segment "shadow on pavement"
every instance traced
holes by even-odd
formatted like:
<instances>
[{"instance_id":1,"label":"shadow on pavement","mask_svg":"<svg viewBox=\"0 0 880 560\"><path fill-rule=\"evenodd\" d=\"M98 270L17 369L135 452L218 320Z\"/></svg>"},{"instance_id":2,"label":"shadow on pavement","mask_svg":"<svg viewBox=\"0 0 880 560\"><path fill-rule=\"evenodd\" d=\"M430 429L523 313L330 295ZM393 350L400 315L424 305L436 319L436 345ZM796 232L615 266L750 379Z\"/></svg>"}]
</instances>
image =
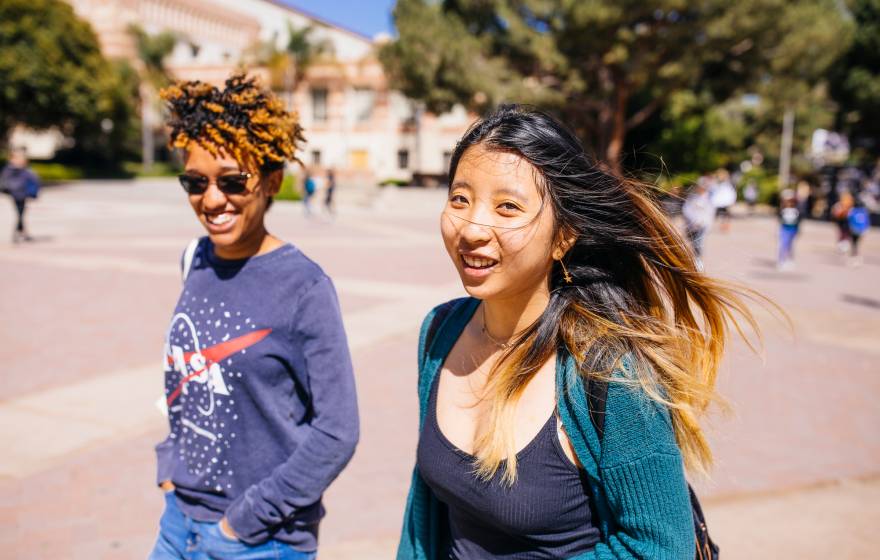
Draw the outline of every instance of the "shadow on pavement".
<instances>
[{"instance_id":1,"label":"shadow on pavement","mask_svg":"<svg viewBox=\"0 0 880 560\"><path fill-rule=\"evenodd\" d=\"M850 294L841 294L841 300L845 302L863 306L875 309L880 309L880 300L875 299L867 297L854 295Z\"/></svg>"}]
</instances>

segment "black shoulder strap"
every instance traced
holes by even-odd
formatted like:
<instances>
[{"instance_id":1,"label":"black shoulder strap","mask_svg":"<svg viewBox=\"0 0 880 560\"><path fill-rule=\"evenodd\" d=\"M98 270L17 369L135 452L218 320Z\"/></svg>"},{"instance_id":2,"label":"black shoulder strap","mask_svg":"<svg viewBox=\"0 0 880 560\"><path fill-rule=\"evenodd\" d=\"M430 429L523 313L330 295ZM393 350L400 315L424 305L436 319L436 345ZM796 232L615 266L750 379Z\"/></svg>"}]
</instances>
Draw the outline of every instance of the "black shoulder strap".
<instances>
[{"instance_id":1,"label":"black shoulder strap","mask_svg":"<svg viewBox=\"0 0 880 560\"><path fill-rule=\"evenodd\" d=\"M589 378L587 385L587 393L590 418L598 437L600 443L603 438L608 386L608 382Z\"/></svg>"}]
</instances>

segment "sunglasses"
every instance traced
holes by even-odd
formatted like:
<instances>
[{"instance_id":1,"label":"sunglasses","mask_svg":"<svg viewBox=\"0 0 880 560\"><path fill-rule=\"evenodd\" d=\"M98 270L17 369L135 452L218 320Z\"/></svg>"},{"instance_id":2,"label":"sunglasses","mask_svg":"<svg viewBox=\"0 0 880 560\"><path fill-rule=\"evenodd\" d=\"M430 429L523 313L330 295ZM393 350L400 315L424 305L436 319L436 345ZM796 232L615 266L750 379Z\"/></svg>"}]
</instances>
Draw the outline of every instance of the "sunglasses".
<instances>
[{"instance_id":1,"label":"sunglasses","mask_svg":"<svg viewBox=\"0 0 880 560\"><path fill-rule=\"evenodd\" d=\"M236 195L246 193L248 180L254 175L244 172L244 173L221 175L216 178L215 182L219 190L225 194L230 195ZM202 175L186 174L181 174L178 177L180 183L185 191L191 195L195 195L204 194L212 181L207 177Z\"/></svg>"}]
</instances>

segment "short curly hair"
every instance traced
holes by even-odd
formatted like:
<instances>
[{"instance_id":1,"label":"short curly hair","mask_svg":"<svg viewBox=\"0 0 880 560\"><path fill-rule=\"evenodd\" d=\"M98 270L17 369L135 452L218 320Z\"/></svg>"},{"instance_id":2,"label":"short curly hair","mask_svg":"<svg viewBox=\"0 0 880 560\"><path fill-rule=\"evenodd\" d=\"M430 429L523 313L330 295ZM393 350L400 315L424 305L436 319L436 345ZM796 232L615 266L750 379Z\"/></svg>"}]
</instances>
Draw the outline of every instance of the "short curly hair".
<instances>
[{"instance_id":1,"label":"short curly hair","mask_svg":"<svg viewBox=\"0 0 880 560\"><path fill-rule=\"evenodd\" d=\"M186 149L194 142L215 156L225 153L234 158L242 168L266 173L281 169L286 161L299 161L295 153L305 140L303 136L297 113L285 109L283 103L271 92L261 87L257 79L242 73L237 73L227 79L223 90L202 81L181 81L161 90L160 95L169 109L170 147Z\"/></svg>"}]
</instances>

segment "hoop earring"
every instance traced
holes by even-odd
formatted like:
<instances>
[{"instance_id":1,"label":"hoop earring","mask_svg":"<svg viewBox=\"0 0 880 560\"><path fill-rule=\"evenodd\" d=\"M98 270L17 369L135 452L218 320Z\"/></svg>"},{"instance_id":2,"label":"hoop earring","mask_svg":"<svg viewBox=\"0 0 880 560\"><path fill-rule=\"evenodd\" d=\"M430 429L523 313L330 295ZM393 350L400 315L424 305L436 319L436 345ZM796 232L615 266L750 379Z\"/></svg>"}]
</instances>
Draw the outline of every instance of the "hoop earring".
<instances>
[{"instance_id":1,"label":"hoop earring","mask_svg":"<svg viewBox=\"0 0 880 560\"><path fill-rule=\"evenodd\" d=\"M563 276L564 280L567 284L571 284L572 282L572 278L564 263L562 259L558 259L560 260L558 261L561 266L563 270Z\"/></svg>"}]
</instances>

